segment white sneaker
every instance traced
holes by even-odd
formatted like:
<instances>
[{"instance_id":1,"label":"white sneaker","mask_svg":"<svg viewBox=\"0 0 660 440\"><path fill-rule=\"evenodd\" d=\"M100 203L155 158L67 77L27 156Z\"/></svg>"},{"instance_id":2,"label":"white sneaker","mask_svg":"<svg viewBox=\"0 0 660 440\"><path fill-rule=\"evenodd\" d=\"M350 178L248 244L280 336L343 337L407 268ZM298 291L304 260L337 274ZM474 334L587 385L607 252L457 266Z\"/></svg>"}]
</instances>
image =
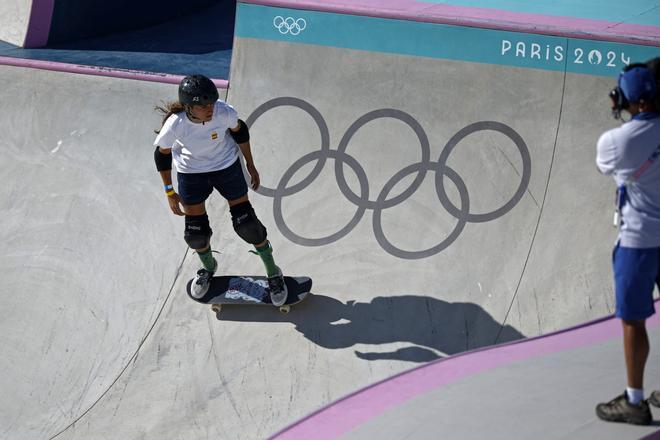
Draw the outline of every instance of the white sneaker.
<instances>
[{"instance_id":1,"label":"white sneaker","mask_svg":"<svg viewBox=\"0 0 660 440\"><path fill-rule=\"evenodd\" d=\"M281 270L280 271L278 267L278 274L268 278L268 282L270 294L270 298L273 305L278 307L283 305L287 302L288 292Z\"/></svg>"},{"instance_id":2,"label":"white sneaker","mask_svg":"<svg viewBox=\"0 0 660 440\"><path fill-rule=\"evenodd\" d=\"M196 299L200 299L204 297L208 291L210 286L211 280L218 266L217 262L214 258L214 267L213 271L209 271L204 268L198 270L191 287L191 296Z\"/></svg>"}]
</instances>

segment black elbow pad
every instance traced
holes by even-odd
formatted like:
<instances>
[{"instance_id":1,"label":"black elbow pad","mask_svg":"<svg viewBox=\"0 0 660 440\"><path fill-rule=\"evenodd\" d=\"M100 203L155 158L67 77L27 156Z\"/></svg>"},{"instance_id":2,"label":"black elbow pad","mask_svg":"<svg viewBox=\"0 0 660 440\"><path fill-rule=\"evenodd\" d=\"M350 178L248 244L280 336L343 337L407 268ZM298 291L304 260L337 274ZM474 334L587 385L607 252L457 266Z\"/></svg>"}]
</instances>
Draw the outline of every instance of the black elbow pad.
<instances>
[{"instance_id":1,"label":"black elbow pad","mask_svg":"<svg viewBox=\"0 0 660 440\"><path fill-rule=\"evenodd\" d=\"M243 120L239 119L238 122L240 127L238 131L229 130L230 134L237 144L248 142L250 138L249 131L247 126Z\"/></svg>"},{"instance_id":2,"label":"black elbow pad","mask_svg":"<svg viewBox=\"0 0 660 440\"><path fill-rule=\"evenodd\" d=\"M154 158L156 165L157 171L167 171L172 169L172 154L165 154L160 151L159 147L156 147L154 154Z\"/></svg>"}]
</instances>

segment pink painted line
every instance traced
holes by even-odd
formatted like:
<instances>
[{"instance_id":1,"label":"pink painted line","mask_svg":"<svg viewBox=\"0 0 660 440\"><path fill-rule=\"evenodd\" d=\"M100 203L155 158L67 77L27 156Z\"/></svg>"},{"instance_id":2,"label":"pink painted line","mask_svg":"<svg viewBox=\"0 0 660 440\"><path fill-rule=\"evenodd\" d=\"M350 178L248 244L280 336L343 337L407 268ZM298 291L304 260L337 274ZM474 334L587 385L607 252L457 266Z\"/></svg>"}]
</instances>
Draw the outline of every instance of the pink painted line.
<instances>
[{"instance_id":1,"label":"pink painted line","mask_svg":"<svg viewBox=\"0 0 660 440\"><path fill-rule=\"evenodd\" d=\"M180 75L174 75L163 73L125 69L80 65L66 63L18 58L0 56L0 65L6 65L20 67L80 74L111 77L163 83L178 84L184 77ZM216 86L221 89L227 89L229 84L228 80L220 79L212 79Z\"/></svg>"},{"instance_id":2,"label":"pink painted line","mask_svg":"<svg viewBox=\"0 0 660 440\"><path fill-rule=\"evenodd\" d=\"M296 9L313 10L346 14L398 19L494 29L499 30L608 41L656 46L660 46L660 26L648 26L587 19L515 12L483 8L424 3L412 0L241 0L245 3Z\"/></svg>"},{"instance_id":3,"label":"pink painted line","mask_svg":"<svg viewBox=\"0 0 660 440\"><path fill-rule=\"evenodd\" d=\"M610 340L621 336L621 325L619 320L611 316L575 327L546 335L477 350L442 359L397 375L351 394L291 425L271 437L271 440L334 439L377 416L421 394L470 376L510 363L566 350L578 348ZM660 314L654 314L647 322L647 328L660 327Z\"/></svg>"},{"instance_id":4,"label":"pink painted line","mask_svg":"<svg viewBox=\"0 0 660 440\"><path fill-rule=\"evenodd\" d=\"M47 44L51 26L54 7L54 0L32 0L32 4L28 26L24 42L23 47L28 48L32 48L45 46Z\"/></svg>"}]
</instances>

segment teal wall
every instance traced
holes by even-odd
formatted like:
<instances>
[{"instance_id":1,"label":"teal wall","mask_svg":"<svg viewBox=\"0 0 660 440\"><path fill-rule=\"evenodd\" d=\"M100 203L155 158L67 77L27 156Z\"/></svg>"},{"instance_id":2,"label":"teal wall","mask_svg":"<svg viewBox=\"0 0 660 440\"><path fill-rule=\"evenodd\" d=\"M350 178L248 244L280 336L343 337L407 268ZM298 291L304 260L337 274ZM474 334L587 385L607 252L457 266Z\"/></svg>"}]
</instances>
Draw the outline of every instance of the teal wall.
<instances>
[{"instance_id":1,"label":"teal wall","mask_svg":"<svg viewBox=\"0 0 660 440\"><path fill-rule=\"evenodd\" d=\"M627 63L647 60L660 55L660 47L646 46L502 31L410 21L271 7L239 3L235 33L237 37L261 39L408 55L557 71L603 76L616 76Z\"/></svg>"}]
</instances>

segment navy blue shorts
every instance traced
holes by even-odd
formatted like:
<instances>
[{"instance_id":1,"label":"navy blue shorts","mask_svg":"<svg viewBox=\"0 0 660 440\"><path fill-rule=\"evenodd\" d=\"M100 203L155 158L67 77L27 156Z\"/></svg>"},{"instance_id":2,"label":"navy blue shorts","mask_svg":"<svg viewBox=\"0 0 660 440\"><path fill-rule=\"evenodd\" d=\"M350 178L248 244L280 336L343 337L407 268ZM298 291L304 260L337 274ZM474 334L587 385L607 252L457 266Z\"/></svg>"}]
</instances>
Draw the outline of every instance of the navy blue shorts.
<instances>
[{"instance_id":1,"label":"navy blue shorts","mask_svg":"<svg viewBox=\"0 0 660 440\"><path fill-rule=\"evenodd\" d=\"M616 316L625 320L644 320L655 313L653 297L654 285L660 286L660 248L630 248L622 247L617 244L613 253L613 265L615 280L616 308Z\"/></svg>"},{"instance_id":2,"label":"navy blue shorts","mask_svg":"<svg viewBox=\"0 0 660 440\"><path fill-rule=\"evenodd\" d=\"M204 202L211 194L214 188L227 200L235 200L240 198L247 194L248 189L239 158L235 163L225 169L211 172L201 173L177 173L178 192L182 200L185 205L194 205Z\"/></svg>"}]
</instances>

